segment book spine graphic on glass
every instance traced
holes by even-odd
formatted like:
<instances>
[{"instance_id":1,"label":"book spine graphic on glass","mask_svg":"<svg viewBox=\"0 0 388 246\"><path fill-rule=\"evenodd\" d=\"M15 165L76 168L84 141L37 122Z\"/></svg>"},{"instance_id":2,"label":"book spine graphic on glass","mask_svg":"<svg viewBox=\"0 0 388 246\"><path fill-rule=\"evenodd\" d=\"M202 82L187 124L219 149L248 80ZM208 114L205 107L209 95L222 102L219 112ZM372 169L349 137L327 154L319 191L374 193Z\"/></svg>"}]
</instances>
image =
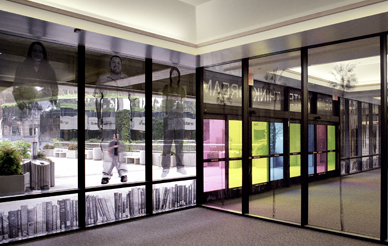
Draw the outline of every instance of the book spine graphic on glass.
<instances>
[{"instance_id":1,"label":"book spine graphic on glass","mask_svg":"<svg viewBox=\"0 0 388 246\"><path fill-rule=\"evenodd\" d=\"M78 225L78 210L76 206L78 203L76 200L64 199L56 201L58 202L54 205L52 201L39 203L34 206L25 205L21 205L19 209L11 210L7 212L0 212L0 242L7 242L20 237L30 237L35 235L39 235L47 233L51 233L66 229L70 229Z\"/></svg>"},{"instance_id":2,"label":"book spine graphic on glass","mask_svg":"<svg viewBox=\"0 0 388 246\"><path fill-rule=\"evenodd\" d=\"M124 193L119 192L115 192L111 198L107 197L100 197L97 195L86 195L86 210L85 217L86 225L92 225L109 222L110 221L120 220L128 218L135 217L145 214L145 210L146 206L145 201L145 188L133 188Z\"/></svg>"},{"instance_id":3,"label":"book spine graphic on glass","mask_svg":"<svg viewBox=\"0 0 388 246\"><path fill-rule=\"evenodd\" d=\"M176 184L170 187L158 187L154 188L153 193L153 206L154 212L163 211L179 208L180 207L191 206L196 204L195 189L195 183L187 185L180 185Z\"/></svg>"}]
</instances>

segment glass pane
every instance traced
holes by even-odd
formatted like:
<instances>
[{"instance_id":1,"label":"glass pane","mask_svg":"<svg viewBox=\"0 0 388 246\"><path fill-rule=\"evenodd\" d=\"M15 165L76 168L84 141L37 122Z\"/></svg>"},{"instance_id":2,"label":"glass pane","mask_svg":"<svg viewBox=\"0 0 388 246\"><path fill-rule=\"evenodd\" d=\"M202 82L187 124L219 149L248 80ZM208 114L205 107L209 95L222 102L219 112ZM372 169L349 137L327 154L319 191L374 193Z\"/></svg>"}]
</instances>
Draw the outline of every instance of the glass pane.
<instances>
[{"instance_id":1,"label":"glass pane","mask_svg":"<svg viewBox=\"0 0 388 246\"><path fill-rule=\"evenodd\" d=\"M204 154L204 159L208 159L223 158L225 157L225 121L223 120L214 120L204 119L204 125L203 134L204 142L203 146L204 150L203 156Z\"/></svg>"},{"instance_id":2,"label":"glass pane","mask_svg":"<svg viewBox=\"0 0 388 246\"><path fill-rule=\"evenodd\" d=\"M271 122L270 123L270 153L271 155L276 154L283 154L283 123Z\"/></svg>"},{"instance_id":3,"label":"glass pane","mask_svg":"<svg viewBox=\"0 0 388 246\"><path fill-rule=\"evenodd\" d=\"M85 222L87 226L102 224L106 223L145 215L146 211L146 200L145 187L143 186L128 188L116 189L105 191L87 192L85 202L86 207Z\"/></svg>"},{"instance_id":4,"label":"glass pane","mask_svg":"<svg viewBox=\"0 0 388 246\"><path fill-rule=\"evenodd\" d=\"M86 84L85 115L85 141L86 186L95 186L101 184L118 184L122 182L142 182L145 178L145 139L144 130L145 125L144 110L145 101L144 92L145 88L144 61L91 51L86 51Z\"/></svg>"},{"instance_id":5,"label":"glass pane","mask_svg":"<svg viewBox=\"0 0 388 246\"><path fill-rule=\"evenodd\" d=\"M300 172L301 172L300 168L301 162L301 156L299 155L291 155L290 158L290 178L295 177L296 177L300 176Z\"/></svg>"},{"instance_id":6,"label":"glass pane","mask_svg":"<svg viewBox=\"0 0 388 246\"><path fill-rule=\"evenodd\" d=\"M242 96L241 88L242 84L241 79L242 75L241 70L241 62L235 62L237 63L226 64L224 65L207 68L204 73L204 92L203 98L205 104L212 104L234 106L240 106L241 108L242 102L241 98ZM215 112L219 114L219 111Z\"/></svg>"},{"instance_id":7,"label":"glass pane","mask_svg":"<svg viewBox=\"0 0 388 246\"><path fill-rule=\"evenodd\" d=\"M229 161L229 178L228 180L229 184L228 189L240 187L242 186L242 161L240 160L236 160L232 161Z\"/></svg>"},{"instance_id":8,"label":"glass pane","mask_svg":"<svg viewBox=\"0 0 388 246\"><path fill-rule=\"evenodd\" d=\"M6 156L12 156L12 162L7 162L11 167L20 165L25 178L18 180L19 185L8 186L0 184L0 196L19 194L30 194L67 189L77 188L77 150L77 136L78 132L77 119L77 82L75 77L77 54L77 48L45 42L39 42L29 39L0 34L0 45L1 49L0 64L0 76L2 87L0 94L0 100L1 112L0 116L1 126L0 151L2 158ZM15 176L20 176L20 171L14 172L8 172L3 169L0 175Z\"/></svg>"},{"instance_id":9,"label":"glass pane","mask_svg":"<svg viewBox=\"0 0 388 246\"><path fill-rule=\"evenodd\" d=\"M336 161L336 153L334 152L331 152L327 153L327 171L330 171L335 170L336 166L335 167Z\"/></svg>"},{"instance_id":10,"label":"glass pane","mask_svg":"<svg viewBox=\"0 0 388 246\"><path fill-rule=\"evenodd\" d=\"M373 154L377 154L380 153L380 140L379 121L379 106L377 105L373 105L373 119L372 138L372 144Z\"/></svg>"},{"instance_id":11,"label":"glass pane","mask_svg":"<svg viewBox=\"0 0 388 246\"><path fill-rule=\"evenodd\" d=\"M294 153L302 151L301 150L301 141L300 128L300 124L298 123L290 123L290 153Z\"/></svg>"},{"instance_id":12,"label":"glass pane","mask_svg":"<svg viewBox=\"0 0 388 246\"><path fill-rule=\"evenodd\" d=\"M308 151L311 152L315 151L315 126L311 124L309 124L308 127Z\"/></svg>"},{"instance_id":13,"label":"glass pane","mask_svg":"<svg viewBox=\"0 0 388 246\"><path fill-rule=\"evenodd\" d=\"M220 161L216 162L204 162L203 166L204 168L204 192L214 191L226 189L225 188L226 181L225 176L225 162L223 161Z\"/></svg>"},{"instance_id":14,"label":"glass pane","mask_svg":"<svg viewBox=\"0 0 388 246\"><path fill-rule=\"evenodd\" d=\"M78 228L78 223L79 219L78 212L78 201L76 195L67 195L45 198L33 199L1 203L0 210L0 223L2 243L13 242L22 239L50 234Z\"/></svg>"},{"instance_id":15,"label":"glass pane","mask_svg":"<svg viewBox=\"0 0 388 246\"><path fill-rule=\"evenodd\" d=\"M269 153L269 126L268 122L252 122L252 156L268 155Z\"/></svg>"},{"instance_id":16,"label":"glass pane","mask_svg":"<svg viewBox=\"0 0 388 246\"><path fill-rule=\"evenodd\" d=\"M327 149L327 138L326 125L317 125L317 151L326 151Z\"/></svg>"},{"instance_id":17,"label":"glass pane","mask_svg":"<svg viewBox=\"0 0 388 246\"><path fill-rule=\"evenodd\" d=\"M283 157L285 147L291 144L291 152L300 152L300 124L291 124L289 136L284 136L284 127L290 127L282 122L291 119L286 115L291 115L294 122L300 118L301 104L301 84L300 80L301 76L296 75L295 69L300 65L300 51L281 54L253 59L249 60L249 75L252 113L251 111L252 120L265 121L260 123L265 127L265 137L261 137L268 147L260 153L252 145L252 155L261 156L261 159L252 159L252 179L253 185L250 197L249 208L249 213L262 216L283 220L296 222L300 222L300 185L293 183L290 188L284 185L292 182L284 182L284 179L289 180L288 171L283 168L289 168L288 158ZM259 135L259 131L252 127L252 144L257 143L255 136ZM297 172L296 176L300 175L300 160L299 163L295 163ZM291 139L291 141L284 146L285 139ZM309 96L309 108L311 98ZM269 173L267 169L269 164ZM296 174L292 171L292 175ZM283 176L286 172L287 176ZM287 111L283 113L280 111Z\"/></svg>"},{"instance_id":18,"label":"glass pane","mask_svg":"<svg viewBox=\"0 0 388 246\"><path fill-rule=\"evenodd\" d=\"M231 158L242 157L242 121L234 120L230 120L229 123L229 157Z\"/></svg>"},{"instance_id":19,"label":"glass pane","mask_svg":"<svg viewBox=\"0 0 388 246\"><path fill-rule=\"evenodd\" d=\"M380 170L363 172L363 145L364 153L369 152L369 144L372 140L369 131L370 124L369 114L369 105L380 105L380 93L379 89L380 79L380 45L379 38L377 37L309 49L308 59L309 63L308 72L309 88L315 92L332 98L334 112L339 112L338 122L334 119L328 119L329 123L327 130L327 149L336 151L335 146L336 142L335 125L340 123L339 130L341 151L339 158L341 162L341 173L337 176L330 176L320 175L320 179L324 178L324 180L312 180L309 184L309 225L324 227L325 228L379 238L380 234L379 216L380 208L379 198L380 194ZM327 171L336 170L336 152L320 153L317 157L317 169L325 170L323 162L327 162ZM367 157L364 162L364 168L369 165ZM336 171L330 174L335 175Z\"/></svg>"},{"instance_id":20,"label":"glass pane","mask_svg":"<svg viewBox=\"0 0 388 246\"><path fill-rule=\"evenodd\" d=\"M152 86L153 96L153 161L153 179L156 180L163 178L178 178L184 176L196 176L196 142L195 135L196 129L195 120L196 116L195 83L195 70L191 68L179 67L173 67L165 65L153 63L153 82ZM170 171L171 167L175 169L174 172Z\"/></svg>"},{"instance_id":21,"label":"glass pane","mask_svg":"<svg viewBox=\"0 0 388 246\"><path fill-rule=\"evenodd\" d=\"M261 158L257 159L253 159L252 162L252 184L256 184L261 183L268 182L268 176L269 170L268 166L269 162L269 158Z\"/></svg>"},{"instance_id":22,"label":"glass pane","mask_svg":"<svg viewBox=\"0 0 388 246\"><path fill-rule=\"evenodd\" d=\"M331 125L328 125L327 128L327 150L335 150L336 137L335 126Z\"/></svg>"},{"instance_id":23,"label":"glass pane","mask_svg":"<svg viewBox=\"0 0 388 246\"><path fill-rule=\"evenodd\" d=\"M195 180L187 180L189 181L184 181L168 183L153 185L153 212L156 213L173 210L185 207L195 206L196 202L196 184Z\"/></svg>"},{"instance_id":24,"label":"glass pane","mask_svg":"<svg viewBox=\"0 0 388 246\"><path fill-rule=\"evenodd\" d=\"M314 174L315 164L315 158L316 154L309 154L308 157L308 172L309 176L310 174Z\"/></svg>"},{"instance_id":25,"label":"glass pane","mask_svg":"<svg viewBox=\"0 0 388 246\"><path fill-rule=\"evenodd\" d=\"M271 157L270 160L270 180L272 181L276 180L280 180L284 178L284 160L283 156L278 156L280 157Z\"/></svg>"},{"instance_id":26,"label":"glass pane","mask_svg":"<svg viewBox=\"0 0 388 246\"><path fill-rule=\"evenodd\" d=\"M317 173L327 172L326 171L327 154L328 153L319 153L321 154L317 154Z\"/></svg>"}]
</instances>

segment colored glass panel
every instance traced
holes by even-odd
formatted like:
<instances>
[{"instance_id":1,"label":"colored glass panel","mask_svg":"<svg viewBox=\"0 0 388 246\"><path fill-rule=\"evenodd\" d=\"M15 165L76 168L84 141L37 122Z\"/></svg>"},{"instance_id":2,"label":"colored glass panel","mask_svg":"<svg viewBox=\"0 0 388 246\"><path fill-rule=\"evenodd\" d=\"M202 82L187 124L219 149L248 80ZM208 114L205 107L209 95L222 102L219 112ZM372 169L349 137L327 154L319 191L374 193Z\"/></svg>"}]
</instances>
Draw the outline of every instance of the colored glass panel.
<instances>
[{"instance_id":1,"label":"colored glass panel","mask_svg":"<svg viewBox=\"0 0 388 246\"><path fill-rule=\"evenodd\" d=\"M204 192L206 192L225 189L225 164L224 160L219 162L204 162L203 167L204 167L203 172L204 170Z\"/></svg>"},{"instance_id":2,"label":"colored glass panel","mask_svg":"<svg viewBox=\"0 0 388 246\"><path fill-rule=\"evenodd\" d=\"M266 122L252 122L252 155L254 156L267 155L269 154L269 148L268 141L269 135L268 137L269 129L269 124Z\"/></svg>"},{"instance_id":3,"label":"colored glass panel","mask_svg":"<svg viewBox=\"0 0 388 246\"><path fill-rule=\"evenodd\" d=\"M204 119L204 131L203 129L204 142L203 149L204 147L203 158L206 159L216 159L225 157L225 122L226 121L222 120Z\"/></svg>"},{"instance_id":4,"label":"colored glass panel","mask_svg":"<svg viewBox=\"0 0 388 246\"><path fill-rule=\"evenodd\" d=\"M290 177L296 177L300 176L300 170L301 160L301 156L299 155L291 155L290 158Z\"/></svg>"},{"instance_id":5,"label":"colored glass panel","mask_svg":"<svg viewBox=\"0 0 388 246\"><path fill-rule=\"evenodd\" d=\"M252 162L252 184L256 184L266 182L268 182L268 165L269 159L267 158L262 158L258 159L253 159Z\"/></svg>"},{"instance_id":6,"label":"colored glass panel","mask_svg":"<svg viewBox=\"0 0 388 246\"><path fill-rule=\"evenodd\" d=\"M335 139L336 135L335 130L335 126L333 125L328 125L327 128L327 149L330 150L335 150Z\"/></svg>"},{"instance_id":7,"label":"colored glass panel","mask_svg":"<svg viewBox=\"0 0 388 246\"><path fill-rule=\"evenodd\" d=\"M229 188L234 188L243 186L242 185L242 161L240 160L237 160L233 161L229 161Z\"/></svg>"},{"instance_id":8,"label":"colored glass panel","mask_svg":"<svg viewBox=\"0 0 388 246\"><path fill-rule=\"evenodd\" d=\"M283 154L283 123L273 122L271 122L270 125L270 154Z\"/></svg>"},{"instance_id":9,"label":"colored glass panel","mask_svg":"<svg viewBox=\"0 0 388 246\"><path fill-rule=\"evenodd\" d=\"M280 157L271 157L270 160L270 181L283 179L283 174L284 160L283 156L278 156Z\"/></svg>"},{"instance_id":10,"label":"colored glass panel","mask_svg":"<svg viewBox=\"0 0 388 246\"><path fill-rule=\"evenodd\" d=\"M291 123L290 126L290 153L299 152L301 151L301 144L300 125L299 123Z\"/></svg>"},{"instance_id":11,"label":"colored glass panel","mask_svg":"<svg viewBox=\"0 0 388 246\"><path fill-rule=\"evenodd\" d=\"M308 151L311 152L315 151L315 126L311 124L309 124L308 127Z\"/></svg>"},{"instance_id":12,"label":"colored glass panel","mask_svg":"<svg viewBox=\"0 0 388 246\"><path fill-rule=\"evenodd\" d=\"M327 149L327 138L326 125L318 125L316 126L317 136L317 151L326 151Z\"/></svg>"},{"instance_id":13,"label":"colored glass panel","mask_svg":"<svg viewBox=\"0 0 388 246\"><path fill-rule=\"evenodd\" d=\"M315 158L315 154L309 154L308 157L308 174L314 174Z\"/></svg>"},{"instance_id":14,"label":"colored glass panel","mask_svg":"<svg viewBox=\"0 0 388 246\"><path fill-rule=\"evenodd\" d=\"M330 171L335 170L335 165L336 161L335 159L336 153L334 152L331 152L327 153L327 170Z\"/></svg>"},{"instance_id":15,"label":"colored glass panel","mask_svg":"<svg viewBox=\"0 0 388 246\"><path fill-rule=\"evenodd\" d=\"M327 155L327 153L320 153L322 154L317 154L317 173L327 172L326 171Z\"/></svg>"},{"instance_id":16,"label":"colored glass panel","mask_svg":"<svg viewBox=\"0 0 388 246\"><path fill-rule=\"evenodd\" d=\"M229 157L231 158L238 157L242 157L242 121L236 120L230 120L229 123Z\"/></svg>"}]
</instances>

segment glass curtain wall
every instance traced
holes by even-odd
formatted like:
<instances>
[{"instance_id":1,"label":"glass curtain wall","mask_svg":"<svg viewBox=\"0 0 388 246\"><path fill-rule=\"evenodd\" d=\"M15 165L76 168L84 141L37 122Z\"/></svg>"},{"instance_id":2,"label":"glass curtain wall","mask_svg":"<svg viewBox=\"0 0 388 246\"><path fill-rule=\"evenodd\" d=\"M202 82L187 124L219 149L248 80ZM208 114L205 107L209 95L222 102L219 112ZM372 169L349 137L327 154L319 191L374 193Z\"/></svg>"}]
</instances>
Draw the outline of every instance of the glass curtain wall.
<instances>
[{"instance_id":1,"label":"glass curtain wall","mask_svg":"<svg viewBox=\"0 0 388 246\"><path fill-rule=\"evenodd\" d=\"M0 34L0 82L1 86L0 97L0 160L1 164L0 177L0 196L4 197L16 195L32 195L60 191L77 188L78 173L77 168L77 138L78 134L77 117L78 113L77 102L77 86L76 75L77 48L67 46L8 35ZM3 227L1 237L5 242L12 240L42 235L78 227L78 217L77 196L72 195L22 200L15 202L0 203L0 220ZM65 205L69 210L69 220L65 222L60 215L61 210Z\"/></svg>"},{"instance_id":2,"label":"glass curtain wall","mask_svg":"<svg viewBox=\"0 0 388 246\"><path fill-rule=\"evenodd\" d=\"M144 131L145 119L144 114L145 96L145 62L123 56L108 54L87 50L86 57L85 120L85 156L86 186L93 186L126 183L145 182L145 142Z\"/></svg>"},{"instance_id":3,"label":"glass curtain wall","mask_svg":"<svg viewBox=\"0 0 388 246\"><path fill-rule=\"evenodd\" d=\"M332 104L332 110L327 110L327 116L323 115L316 116L311 113L309 119L313 118L317 123L316 129L317 145L317 173L329 175L327 179L309 182L309 224L321 227L379 238L380 232L380 169L362 172L373 168L370 162L376 152L373 152L373 142L378 140L377 126L371 120L378 117L377 109L380 104L380 75L379 38L371 38L356 41L310 49L308 55L308 85L310 92L318 93L326 97L325 103L317 106L317 113L320 107L328 108ZM341 122L340 142L336 144L336 122ZM341 161L341 165L335 164L335 160ZM335 170L335 175L330 175L331 170ZM369 114L373 112L373 117Z\"/></svg>"},{"instance_id":4,"label":"glass curtain wall","mask_svg":"<svg viewBox=\"0 0 388 246\"><path fill-rule=\"evenodd\" d=\"M300 65L300 52L292 52L283 54L254 59L249 61L250 101L251 142L252 188L252 193L249 200L249 213L255 215L295 222L300 222L300 212L301 200L299 180L300 174L300 163L301 141L300 135L301 89L300 75L291 70Z\"/></svg>"},{"instance_id":5,"label":"glass curtain wall","mask_svg":"<svg viewBox=\"0 0 388 246\"><path fill-rule=\"evenodd\" d=\"M241 62L238 62L205 69L203 86L204 110L203 148L204 196L204 204L220 208L238 212L242 211L242 165L248 165L248 163L242 163L242 126L241 113L242 107L241 76Z\"/></svg>"}]
</instances>

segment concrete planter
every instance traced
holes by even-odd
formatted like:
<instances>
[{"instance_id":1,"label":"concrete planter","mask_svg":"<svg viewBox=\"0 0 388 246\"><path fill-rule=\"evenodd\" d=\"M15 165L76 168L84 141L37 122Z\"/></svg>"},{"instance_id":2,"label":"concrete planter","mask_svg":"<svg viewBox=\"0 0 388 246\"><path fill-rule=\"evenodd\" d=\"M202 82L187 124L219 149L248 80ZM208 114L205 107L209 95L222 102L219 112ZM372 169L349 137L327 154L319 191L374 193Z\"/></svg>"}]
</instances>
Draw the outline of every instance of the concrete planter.
<instances>
[{"instance_id":1,"label":"concrete planter","mask_svg":"<svg viewBox=\"0 0 388 246\"><path fill-rule=\"evenodd\" d=\"M78 157L78 151L76 150L67 150L66 155L67 158L72 158L74 159Z\"/></svg>"},{"instance_id":2,"label":"concrete planter","mask_svg":"<svg viewBox=\"0 0 388 246\"><path fill-rule=\"evenodd\" d=\"M43 151L47 157L54 157L54 149L44 149Z\"/></svg>"},{"instance_id":3,"label":"concrete planter","mask_svg":"<svg viewBox=\"0 0 388 246\"><path fill-rule=\"evenodd\" d=\"M22 194L27 190L25 189L29 186L30 180L30 173L26 173L21 175L14 175L0 176L0 196Z\"/></svg>"}]
</instances>

